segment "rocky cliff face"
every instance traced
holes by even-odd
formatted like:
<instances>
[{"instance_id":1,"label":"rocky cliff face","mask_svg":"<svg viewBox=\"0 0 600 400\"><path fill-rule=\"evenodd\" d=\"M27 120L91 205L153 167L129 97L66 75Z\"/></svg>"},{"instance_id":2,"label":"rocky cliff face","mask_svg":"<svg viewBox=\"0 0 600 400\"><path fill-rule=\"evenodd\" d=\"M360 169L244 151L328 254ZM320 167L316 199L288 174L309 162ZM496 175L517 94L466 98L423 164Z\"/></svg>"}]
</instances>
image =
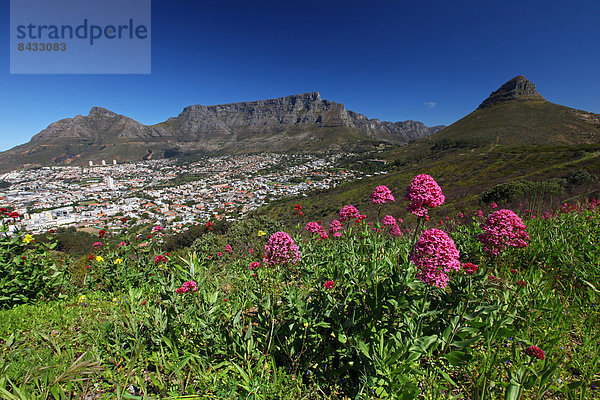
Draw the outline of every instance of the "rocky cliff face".
<instances>
[{"instance_id":1,"label":"rocky cliff face","mask_svg":"<svg viewBox=\"0 0 600 400\"><path fill-rule=\"evenodd\" d=\"M246 152L277 151L294 151L319 152L327 150L350 149L354 146L383 141L400 144L424 137L437 131L443 127L428 127L418 121L387 122L368 118L361 114L346 110L345 105L322 99L318 91L274 99L208 106L198 105L188 106L177 116L155 125L149 126L100 107L93 107L87 116L79 115L53 123L32 138L30 142L0 154L0 168L28 165L32 166L72 162L81 163L95 159L138 160L150 154L154 157L161 157L165 149L176 149L180 151L199 150L214 152L238 154Z\"/></svg>"},{"instance_id":2,"label":"rocky cliff face","mask_svg":"<svg viewBox=\"0 0 600 400\"><path fill-rule=\"evenodd\" d=\"M173 131L179 140L187 141L219 135L229 136L237 133L254 134L283 131L293 128L301 129L343 127L359 130L371 137L390 136L395 137L400 143L424 137L442 128L440 127L427 128L423 123L415 121L393 122L383 122L376 119L370 120L361 114L346 110L345 105L322 99L318 91L274 99L211 106L195 105L186 107L181 114L157 126Z\"/></svg>"},{"instance_id":3,"label":"rocky cliff face","mask_svg":"<svg viewBox=\"0 0 600 400\"><path fill-rule=\"evenodd\" d=\"M521 101L543 101L545 100L537 91L534 84L521 75L520 75L508 81L497 90L492 93L488 98L484 100L478 108L480 109L492 106L501 102L514 100Z\"/></svg>"},{"instance_id":4,"label":"rocky cliff face","mask_svg":"<svg viewBox=\"0 0 600 400\"><path fill-rule=\"evenodd\" d=\"M31 143L47 144L52 143L69 141L74 142L86 142L98 144L107 143L111 143L121 139L143 139L166 136L170 136L169 132L157 128L146 126L132 119L100 107L93 107L87 116L78 115L73 118L62 119L50 125L31 139Z\"/></svg>"}]
</instances>

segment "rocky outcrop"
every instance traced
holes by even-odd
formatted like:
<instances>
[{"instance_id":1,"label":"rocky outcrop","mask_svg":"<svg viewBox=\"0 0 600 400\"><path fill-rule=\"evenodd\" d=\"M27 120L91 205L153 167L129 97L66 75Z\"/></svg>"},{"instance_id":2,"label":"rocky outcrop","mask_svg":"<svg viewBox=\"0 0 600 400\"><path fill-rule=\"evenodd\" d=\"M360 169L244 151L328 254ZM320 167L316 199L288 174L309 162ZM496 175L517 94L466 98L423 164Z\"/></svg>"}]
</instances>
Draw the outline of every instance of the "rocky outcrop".
<instances>
[{"instance_id":1,"label":"rocky outcrop","mask_svg":"<svg viewBox=\"0 0 600 400\"><path fill-rule=\"evenodd\" d=\"M181 114L157 126L173 131L178 139L186 141L203 139L217 135L254 134L282 131L292 128L321 128L344 127L358 130L372 137L393 137L400 142L406 142L424 137L444 127L427 128L423 123L417 121L387 122L368 118L361 114L346 110L345 105L322 99L318 91L274 99L209 106L197 105L186 107Z\"/></svg>"},{"instance_id":2,"label":"rocky outcrop","mask_svg":"<svg viewBox=\"0 0 600 400\"><path fill-rule=\"evenodd\" d=\"M503 85L480 104L479 109L490 107L501 102L517 100L518 101L543 101L545 100L537 91L534 84L528 80L522 75L520 75L510 80Z\"/></svg>"},{"instance_id":3,"label":"rocky outcrop","mask_svg":"<svg viewBox=\"0 0 600 400\"><path fill-rule=\"evenodd\" d=\"M222 154L238 154L250 152L289 151L320 152L328 150L338 150L377 144L382 141L400 144L428 136L442 127L428 127L418 121L387 122L368 118L361 114L346 110L345 105L322 99L318 91L274 99L206 106L202 105L188 106L177 116L155 125L144 125L132 119L100 107L93 107L86 116L79 115L53 123L32 138L30 142L0 154L0 168L7 169L25 165L32 166L77 162L81 163L95 159L115 159L119 161L138 160L150 157L159 159L167 151L197 151L218 152Z\"/></svg>"},{"instance_id":4,"label":"rocky outcrop","mask_svg":"<svg viewBox=\"0 0 600 400\"><path fill-rule=\"evenodd\" d=\"M170 132L154 127L146 126L130 118L100 107L93 107L87 116L78 115L72 118L63 119L51 124L45 129L31 138L31 143L47 144L65 142L84 142L96 144L119 142L125 139L133 139L138 140L166 136L171 136Z\"/></svg>"}]
</instances>

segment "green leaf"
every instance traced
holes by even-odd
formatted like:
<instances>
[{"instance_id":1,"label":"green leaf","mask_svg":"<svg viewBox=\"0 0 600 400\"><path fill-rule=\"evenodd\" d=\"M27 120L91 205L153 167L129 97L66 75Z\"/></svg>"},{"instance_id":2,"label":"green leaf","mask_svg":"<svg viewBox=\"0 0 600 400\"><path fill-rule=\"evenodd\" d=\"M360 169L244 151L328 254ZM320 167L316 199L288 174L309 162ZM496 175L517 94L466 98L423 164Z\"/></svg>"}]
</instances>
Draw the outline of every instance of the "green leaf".
<instances>
[{"instance_id":1,"label":"green leaf","mask_svg":"<svg viewBox=\"0 0 600 400\"><path fill-rule=\"evenodd\" d=\"M451 365L456 366L460 366L465 365L472 359L471 355L465 352L459 351L454 351L447 353L444 357L448 360Z\"/></svg>"},{"instance_id":2,"label":"green leaf","mask_svg":"<svg viewBox=\"0 0 600 400\"><path fill-rule=\"evenodd\" d=\"M467 347L477 342L480 338L479 337L475 337L473 338L457 341L452 342L450 345L460 349Z\"/></svg>"}]
</instances>

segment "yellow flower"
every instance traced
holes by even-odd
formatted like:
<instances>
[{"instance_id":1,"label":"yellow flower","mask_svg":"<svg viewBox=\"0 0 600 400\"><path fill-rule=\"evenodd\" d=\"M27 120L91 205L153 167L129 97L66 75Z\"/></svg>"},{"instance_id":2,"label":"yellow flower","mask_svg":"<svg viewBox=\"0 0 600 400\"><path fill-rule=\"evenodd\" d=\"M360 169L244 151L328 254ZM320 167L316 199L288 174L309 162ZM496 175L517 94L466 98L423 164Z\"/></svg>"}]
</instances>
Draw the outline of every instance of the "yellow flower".
<instances>
[{"instance_id":1,"label":"yellow flower","mask_svg":"<svg viewBox=\"0 0 600 400\"><path fill-rule=\"evenodd\" d=\"M309 325L306 321L304 324L305 329L308 328Z\"/></svg>"},{"instance_id":2,"label":"yellow flower","mask_svg":"<svg viewBox=\"0 0 600 400\"><path fill-rule=\"evenodd\" d=\"M114 260L114 264L117 265L121 264L122 263L122 259L118 258Z\"/></svg>"},{"instance_id":3,"label":"yellow flower","mask_svg":"<svg viewBox=\"0 0 600 400\"><path fill-rule=\"evenodd\" d=\"M34 239L32 235L31 234L27 234L23 237L22 242L26 244L27 244L33 241Z\"/></svg>"},{"instance_id":4,"label":"yellow flower","mask_svg":"<svg viewBox=\"0 0 600 400\"><path fill-rule=\"evenodd\" d=\"M97 262L103 262L104 260L104 258L100 256L96 256L95 258Z\"/></svg>"},{"instance_id":5,"label":"yellow flower","mask_svg":"<svg viewBox=\"0 0 600 400\"><path fill-rule=\"evenodd\" d=\"M266 232L265 232L261 230L258 231L258 236L261 237L266 235Z\"/></svg>"},{"instance_id":6,"label":"yellow flower","mask_svg":"<svg viewBox=\"0 0 600 400\"><path fill-rule=\"evenodd\" d=\"M83 295L79 297L78 302L81 303L85 303L87 299L88 298L84 295Z\"/></svg>"}]
</instances>

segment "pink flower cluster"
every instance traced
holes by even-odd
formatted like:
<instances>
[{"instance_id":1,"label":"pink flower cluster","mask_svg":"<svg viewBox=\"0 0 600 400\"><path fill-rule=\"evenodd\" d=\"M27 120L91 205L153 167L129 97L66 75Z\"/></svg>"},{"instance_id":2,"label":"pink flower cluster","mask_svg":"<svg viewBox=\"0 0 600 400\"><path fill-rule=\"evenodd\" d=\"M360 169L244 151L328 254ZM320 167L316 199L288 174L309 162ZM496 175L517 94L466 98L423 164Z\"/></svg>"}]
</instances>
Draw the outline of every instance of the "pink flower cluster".
<instances>
[{"instance_id":1,"label":"pink flower cluster","mask_svg":"<svg viewBox=\"0 0 600 400\"><path fill-rule=\"evenodd\" d=\"M544 360L545 356L545 352L540 348L538 346L532 345L525 349L525 353L531 357L536 358L540 360Z\"/></svg>"},{"instance_id":2,"label":"pink flower cluster","mask_svg":"<svg viewBox=\"0 0 600 400\"><path fill-rule=\"evenodd\" d=\"M320 223L321 221L317 222L310 222L306 224L305 229L310 232L314 234L319 234L319 238L322 240L326 239L329 237L327 233L323 227Z\"/></svg>"},{"instance_id":3,"label":"pink flower cluster","mask_svg":"<svg viewBox=\"0 0 600 400\"><path fill-rule=\"evenodd\" d=\"M390 215L386 215L382 220L382 225L391 227L389 232L391 236L398 237L402 236L402 232L398 224L398 222L402 222L402 219L398 219L398 221L392 216Z\"/></svg>"},{"instance_id":4,"label":"pink flower cluster","mask_svg":"<svg viewBox=\"0 0 600 400\"><path fill-rule=\"evenodd\" d=\"M478 265L471 263L464 263L462 266L463 269L467 275L472 275L476 273L478 269Z\"/></svg>"},{"instance_id":5,"label":"pink flower cluster","mask_svg":"<svg viewBox=\"0 0 600 400\"><path fill-rule=\"evenodd\" d=\"M232 253L233 251L231 245L225 245L225 251L229 253Z\"/></svg>"},{"instance_id":6,"label":"pink flower cluster","mask_svg":"<svg viewBox=\"0 0 600 400\"><path fill-rule=\"evenodd\" d=\"M298 247L290 235L284 232L276 232L270 237L268 242L265 246L265 253L263 259L264 264L267 266L275 266L281 264L285 264L289 263L294 264L300 261L301 253Z\"/></svg>"},{"instance_id":7,"label":"pink flower cluster","mask_svg":"<svg viewBox=\"0 0 600 400\"><path fill-rule=\"evenodd\" d=\"M428 212L428 208L433 208L441 206L444 202L445 198L440 187L434 179L430 175L424 174L420 174L413 178L408 187L405 196L406 201L407 200L411 202L406 210L420 217L426 216Z\"/></svg>"},{"instance_id":8,"label":"pink flower cluster","mask_svg":"<svg viewBox=\"0 0 600 400\"><path fill-rule=\"evenodd\" d=\"M163 228L159 225L155 225L152 230L152 232L159 232L163 230Z\"/></svg>"},{"instance_id":9,"label":"pink flower cluster","mask_svg":"<svg viewBox=\"0 0 600 400\"><path fill-rule=\"evenodd\" d=\"M330 223L329 232L333 237L341 237L342 235L340 231L343 229L343 226L339 220L334 220Z\"/></svg>"},{"instance_id":10,"label":"pink flower cluster","mask_svg":"<svg viewBox=\"0 0 600 400\"><path fill-rule=\"evenodd\" d=\"M259 268L260 267L260 263L255 261L253 262L251 262L249 268L250 270L254 270Z\"/></svg>"},{"instance_id":11,"label":"pink flower cluster","mask_svg":"<svg viewBox=\"0 0 600 400\"><path fill-rule=\"evenodd\" d=\"M197 290L197 285L195 281L188 281L183 283L183 285L175 290L176 293L181 294L179 293L196 292Z\"/></svg>"},{"instance_id":12,"label":"pink flower cluster","mask_svg":"<svg viewBox=\"0 0 600 400\"><path fill-rule=\"evenodd\" d=\"M324 282L324 288L330 290L334 288L335 284L336 283L332 280L327 280L329 281Z\"/></svg>"},{"instance_id":13,"label":"pink flower cluster","mask_svg":"<svg viewBox=\"0 0 600 400\"><path fill-rule=\"evenodd\" d=\"M388 187L383 185L378 185L375 189L370 196L371 202L373 204L384 204L389 201L395 201L394 197Z\"/></svg>"},{"instance_id":14,"label":"pink flower cluster","mask_svg":"<svg viewBox=\"0 0 600 400\"><path fill-rule=\"evenodd\" d=\"M162 262L166 262L166 257L164 255L160 254L161 255L157 255L154 259L154 262L157 263Z\"/></svg>"},{"instance_id":15,"label":"pink flower cluster","mask_svg":"<svg viewBox=\"0 0 600 400\"><path fill-rule=\"evenodd\" d=\"M522 248L527 247L527 243L529 237L526 231L526 227L519 216L517 216L512 210L502 209L489 215L485 222L480 225L484 232L476 237L485 246L485 250L488 254L497 255L509 247Z\"/></svg>"},{"instance_id":16,"label":"pink flower cluster","mask_svg":"<svg viewBox=\"0 0 600 400\"><path fill-rule=\"evenodd\" d=\"M421 235L408 259L413 262L419 269L418 278L424 283L441 288L446 287L449 280L447 273L453 270L460 270L459 253L452 239L443 231L436 229L427 229Z\"/></svg>"},{"instance_id":17,"label":"pink flower cluster","mask_svg":"<svg viewBox=\"0 0 600 400\"><path fill-rule=\"evenodd\" d=\"M392 226L397 225L396 219L391 215L386 215L382 220L382 224L386 226Z\"/></svg>"},{"instance_id":18,"label":"pink flower cluster","mask_svg":"<svg viewBox=\"0 0 600 400\"><path fill-rule=\"evenodd\" d=\"M343 222L347 220L356 219L360 218L361 216L357 208L351 205L346 205L341 209L339 215L340 215L339 222Z\"/></svg>"}]
</instances>

